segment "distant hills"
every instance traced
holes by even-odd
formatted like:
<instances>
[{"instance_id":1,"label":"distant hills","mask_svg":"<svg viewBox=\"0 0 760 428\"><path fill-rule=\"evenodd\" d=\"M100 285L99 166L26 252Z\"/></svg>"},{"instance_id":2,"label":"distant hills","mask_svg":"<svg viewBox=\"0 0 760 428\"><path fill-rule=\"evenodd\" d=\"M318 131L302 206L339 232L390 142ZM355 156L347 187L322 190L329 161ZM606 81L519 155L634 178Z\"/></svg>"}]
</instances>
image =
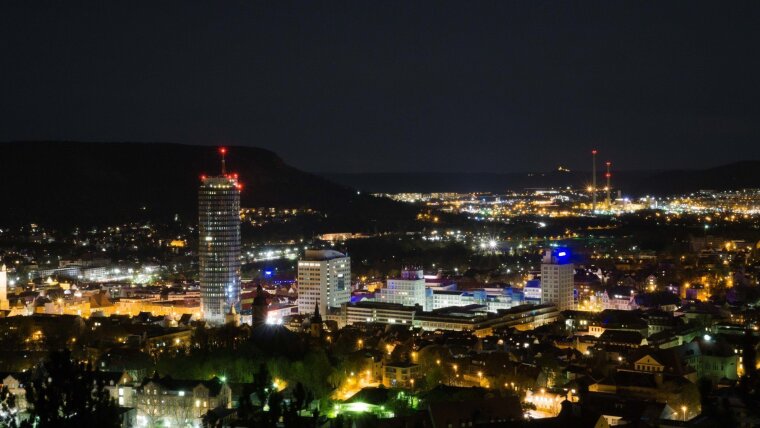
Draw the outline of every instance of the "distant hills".
<instances>
[{"instance_id":1,"label":"distant hills","mask_svg":"<svg viewBox=\"0 0 760 428\"><path fill-rule=\"evenodd\" d=\"M0 144L0 226L34 222L59 226L109 224L138 219L169 221L177 214L182 220L194 222L197 217L197 191L201 174L217 174L221 167L216 147L159 143L10 142ZM237 172L244 187L241 204L246 207L312 208L324 214L315 229L330 231L410 230L421 225L415 223L417 208L387 199L369 196L367 192L434 191L493 191L554 186L586 186L590 180L587 172L554 172L526 174L469 174L447 173L369 174L314 174L301 171L288 165L273 152L259 148L229 147L227 170ZM760 161L745 161L710 169L650 172L616 172L613 179L613 187L622 189L626 195L683 193L703 189L732 189L760 187Z\"/></svg>"},{"instance_id":2,"label":"distant hills","mask_svg":"<svg viewBox=\"0 0 760 428\"><path fill-rule=\"evenodd\" d=\"M219 156L215 147L159 143L0 142L0 225L37 222L59 226L109 224L142 218L165 222L177 215L184 220L193 222L197 217L197 193L201 174L218 174L220 170ZM345 185L336 184L322 177L301 171L288 165L274 153L264 149L244 147L228 147L227 170L238 173L244 186L241 201L242 207L265 207L312 208L326 215L325 226L328 230L362 231L372 228L381 229L404 226L414 221L416 209L405 204L361 194Z\"/></svg>"},{"instance_id":3,"label":"distant hills","mask_svg":"<svg viewBox=\"0 0 760 428\"><path fill-rule=\"evenodd\" d=\"M401 192L466 192L479 191L500 192L533 188L558 187L562 186L585 187L591 184L591 171L550 171L548 172L520 173L442 173L438 172L424 173L392 173L322 174L327 179L368 192L396 193ZM726 190L748 188L760 188L760 161L743 161L708 169L657 171L613 171L612 185L613 189L621 189L623 194L631 196L652 195L673 195L708 189L717 190ZM598 178L598 186L605 185L601 163Z\"/></svg>"}]
</instances>

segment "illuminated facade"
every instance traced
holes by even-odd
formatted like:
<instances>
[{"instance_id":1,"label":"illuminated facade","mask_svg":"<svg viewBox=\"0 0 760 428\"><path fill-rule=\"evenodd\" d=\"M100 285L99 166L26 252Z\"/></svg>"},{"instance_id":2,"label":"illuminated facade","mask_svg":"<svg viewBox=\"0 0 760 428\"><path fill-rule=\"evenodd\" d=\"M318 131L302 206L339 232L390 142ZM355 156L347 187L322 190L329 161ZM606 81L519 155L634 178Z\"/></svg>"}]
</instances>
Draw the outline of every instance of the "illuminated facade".
<instances>
[{"instance_id":1,"label":"illuminated facade","mask_svg":"<svg viewBox=\"0 0 760 428\"><path fill-rule=\"evenodd\" d=\"M240 271L241 257L240 212L240 186L235 176L224 175L213 177L203 177L199 192L199 249L201 308L204 318L214 324L222 324L231 307L240 312Z\"/></svg>"},{"instance_id":2,"label":"illuminated facade","mask_svg":"<svg viewBox=\"0 0 760 428\"><path fill-rule=\"evenodd\" d=\"M569 260L569 251L560 249L546 250L541 266L541 304L555 304L560 311L574 309L574 266Z\"/></svg>"},{"instance_id":3,"label":"illuminated facade","mask_svg":"<svg viewBox=\"0 0 760 428\"><path fill-rule=\"evenodd\" d=\"M401 272L400 278L388 278L386 287L380 290L377 300L381 302L400 304L406 306L413 306L418 305L425 308L426 302L426 295L424 274L421 269L406 269Z\"/></svg>"},{"instance_id":4,"label":"illuminated facade","mask_svg":"<svg viewBox=\"0 0 760 428\"><path fill-rule=\"evenodd\" d=\"M298 261L298 301L299 313L314 313L315 305L319 306L320 312L326 314L328 307L335 308L350 301L351 283L350 258L339 252L331 250L307 250L303 259Z\"/></svg>"},{"instance_id":5,"label":"illuminated facade","mask_svg":"<svg viewBox=\"0 0 760 428\"><path fill-rule=\"evenodd\" d=\"M9 303L7 297L7 270L4 264L0 268L0 310L5 310L9 309Z\"/></svg>"}]
</instances>

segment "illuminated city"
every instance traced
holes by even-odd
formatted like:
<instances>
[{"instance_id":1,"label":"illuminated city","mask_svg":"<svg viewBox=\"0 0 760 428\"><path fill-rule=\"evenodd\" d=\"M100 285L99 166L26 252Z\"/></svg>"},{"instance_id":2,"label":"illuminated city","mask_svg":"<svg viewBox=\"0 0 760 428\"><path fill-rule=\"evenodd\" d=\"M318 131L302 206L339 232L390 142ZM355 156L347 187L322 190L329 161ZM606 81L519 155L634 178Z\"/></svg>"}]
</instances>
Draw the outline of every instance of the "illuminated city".
<instances>
[{"instance_id":1,"label":"illuminated city","mask_svg":"<svg viewBox=\"0 0 760 428\"><path fill-rule=\"evenodd\" d=\"M483 2L218 3L169 1L95 5L18 3L0 6L0 38L7 43L0 135L0 428L104 427L147 428L337 428L760 427L760 109L758 4L683 4Z\"/></svg>"}]
</instances>

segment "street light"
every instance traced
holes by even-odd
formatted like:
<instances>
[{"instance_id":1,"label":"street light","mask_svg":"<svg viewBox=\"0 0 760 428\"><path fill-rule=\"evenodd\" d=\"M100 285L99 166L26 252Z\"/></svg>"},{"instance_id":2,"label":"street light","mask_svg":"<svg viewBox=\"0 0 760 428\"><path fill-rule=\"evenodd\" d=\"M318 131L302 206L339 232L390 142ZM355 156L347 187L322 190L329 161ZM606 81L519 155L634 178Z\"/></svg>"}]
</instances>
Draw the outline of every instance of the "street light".
<instances>
[{"instance_id":1,"label":"street light","mask_svg":"<svg viewBox=\"0 0 760 428\"><path fill-rule=\"evenodd\" d=\"M686 416L687 408L686 406L682 406L681 409L683 413L683 421L686 421Z\"/></svg>"}]
</instances>

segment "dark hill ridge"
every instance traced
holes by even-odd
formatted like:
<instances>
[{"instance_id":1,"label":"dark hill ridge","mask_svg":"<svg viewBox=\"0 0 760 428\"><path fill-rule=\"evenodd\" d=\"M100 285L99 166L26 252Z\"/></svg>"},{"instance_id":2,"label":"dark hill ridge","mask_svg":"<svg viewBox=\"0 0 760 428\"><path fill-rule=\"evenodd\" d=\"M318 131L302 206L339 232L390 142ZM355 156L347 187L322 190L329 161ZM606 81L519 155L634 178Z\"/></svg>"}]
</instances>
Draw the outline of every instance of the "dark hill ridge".
<instances>
[{"instance_id":1,"label":"dark hill ridge","mask_svg":"<svg viewBox=\"0 0 760 428\"><path fill-rule=\"evenodd\" d=\"M354 174L326 173L322 175L333 181L369 192L395 193L400 192L470 192L481 191L500 192L533 188L558 187L570 186L582 189L591 184L591 171L577 171L567 172L551 171L531 173L448 173L444 172L386 173L360 173ZM735 190L747 188L760 188L760 161L744 161L708 169L660 171L613 171L612 185L616 189L621 189L626 196L660 195L664 196L682 194L705 189L720 190ZM603 171L600 170L598 178L603 185Z\"/></svg>"},{"instance_id":2,"label":"dark hill ridge","mask_svg":"<svg viewBox=\"0 0 760 428\"><path fill-rule=\"evenodd\" d=\"M633 189L639 194L646 193L664 195L692 192L700 190L736 190L748 188L760 188L760 160L747 160L711 168L698 170L681 170L665 171L653 174L638 181Z\"/></svg>"},{"instance_id":3,"label":"dark hill ridge","mask_svg":"<svg viewBox=\"0 0 760 428\"><path fill-rule=\"evenodd\" d=\"M194 221L197 215L197 191L201 174L219 174L220 162L216 147L159 143L14 142L0 143L0 192L3 202L0 211L0 224L39 222L60 226L99 224L111 224L143 216L158 221L168 220L178 213L185 220ZM360 194L348 187L338 185L318 176L300 171L288 165L274 153L264 149L244 147L228 147L227 170L238 173L244 186L241 203L242 207L310 207L326 214L332 227L342 227L354 231L391 227L413 221L416 210L412 207L389 200Z\"/></svg>"}]
</instances>

